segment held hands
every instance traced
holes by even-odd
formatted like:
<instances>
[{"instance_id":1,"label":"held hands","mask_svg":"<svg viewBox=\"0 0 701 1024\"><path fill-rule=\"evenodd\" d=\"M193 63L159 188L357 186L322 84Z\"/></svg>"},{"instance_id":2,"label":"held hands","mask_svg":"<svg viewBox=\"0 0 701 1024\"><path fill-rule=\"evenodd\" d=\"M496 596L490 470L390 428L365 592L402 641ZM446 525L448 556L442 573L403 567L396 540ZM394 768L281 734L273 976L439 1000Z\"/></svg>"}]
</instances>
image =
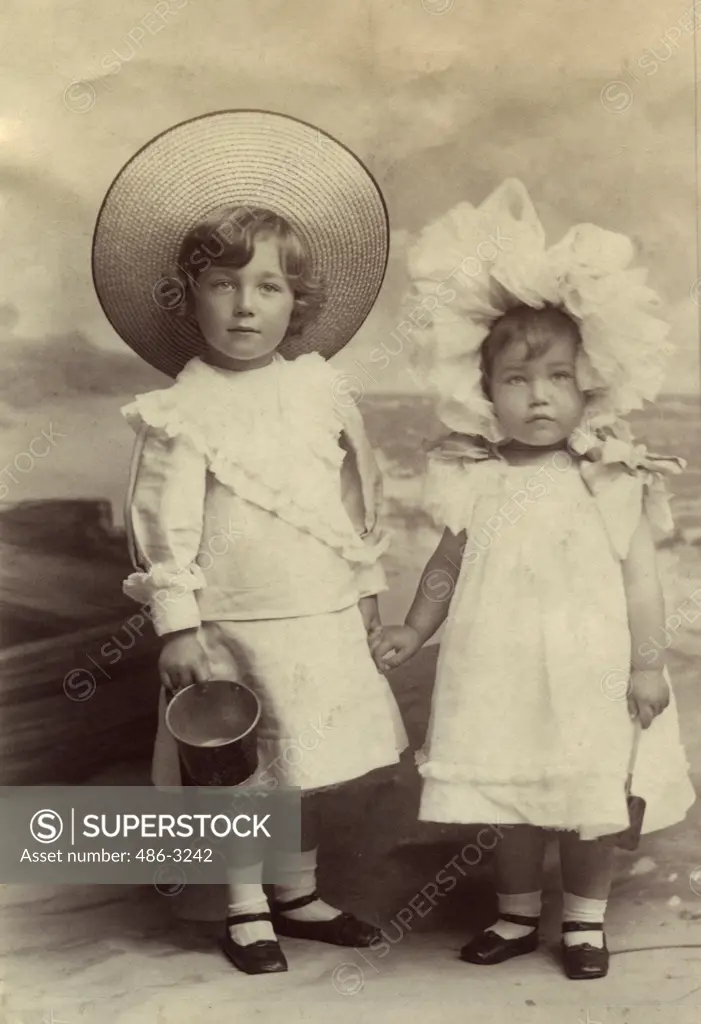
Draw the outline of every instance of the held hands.
<instances>
[{"instance_id":1,"label":"held hands","mask_svg":"<svg viewBox=\"0 0 701 1024\"><path fill-rule=\"evenodd\" d=\"M630 678L630 688L628 696L628 707L632 720L639 720L643 729L647 729L655 717L661 714L668 705L670 700L670 694L669 687L662 672L658 670L633 669Z\"/></svg>"},{"instance_id":2,"label":"held hands","mask_svg":"<svg viewBox=\"0 0 701 1024\"><path fill-rule=\"evenodd\" d=\"M398 667L411 658L422 647L422 642L418 633L412 626L383 626L370 638L370 648L376 663L380 671Z\"/></svg>"},{"instance_id":3,"label":"held hands","mask_svg":"<svg viewBox=\"0 0 701 1024\"><path fill-rule=\"evenodd\" d=\"M358 603L365 627L369 647L378 669L382 671L398 666L412 656L421 647L421 642L415 630L410 627L382 627L379 611L377 595L361 598Z\"/></svg>"},{"instance_id":4,"label":"held hands","mask_svg":"<svg viewBox=\"0 0 701 1024\"><path fill-rule=\"evenodd\" d=\"M207 681L210 675L209 667L206 655L197 637L196 628L172 634L166 641L159 658L159 672L162 683L167 693L172 696L180 690L193 683L201 684Z\"/></svg>"}]
</instances>

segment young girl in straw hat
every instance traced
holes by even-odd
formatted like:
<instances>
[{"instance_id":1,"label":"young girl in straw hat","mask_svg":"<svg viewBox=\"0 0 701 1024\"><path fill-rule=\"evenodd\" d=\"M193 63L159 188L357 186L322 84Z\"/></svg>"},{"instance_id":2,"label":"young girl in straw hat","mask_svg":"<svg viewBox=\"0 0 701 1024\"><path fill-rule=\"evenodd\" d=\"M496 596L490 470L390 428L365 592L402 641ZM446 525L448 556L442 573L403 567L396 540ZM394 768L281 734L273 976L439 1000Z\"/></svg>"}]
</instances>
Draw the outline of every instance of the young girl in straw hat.
<instances>
[{"instance_id":1,"label":"young girl in straw hat","mask_svg":"<svg viewBox=\"0 0 701 1024\"><path fill-rule=\"evenodd\" d=\"M627 238L589 225L578 225L550 249L524 186L508 180L477 209L465 202L425 230L409 257L414 306L431 320L415 341L439 400L439 416L452 433L431 450L428 480L431 510L444 535L426 567L404 626L385 627L373 644L378 663L395 667L410 658L447 619L441 646L429 733L419 760L423 784L420 817L430 821L508 825L496 849L499 919L465 946L460 957L471 964L491 965L537 949L544 845L548 829L558 832L564 889L562 957L569 978L599 978L607 973L609 959L602 927L612 877L615 835L629 826L625 786L637 735L640 741L631 792L647 801L643 832L678 823L694 801L673 698L660 650L650 642L663 626L664 610L652 533L672 527L662 474L684 468L678 459L662 460L635 443L619 417L653 399L662 380L667 328L654 314L657 300L639 271L629 269L633 247Z\"/></svg>"},{"instance_id":2,"label":"young girl in straw hat","mask_svg":"<svg viewBox=\"0 0 701 1024\"><path fill-rule=\"evenodd\" d=\"M378 559L387 544L377 524L380 477L358 413L325 360L349 341L371 308L384 276L388 237L385 207L377 187L362 165L341 145L299 121L259 111L218 113L179 125L150 143L122 170L105 199L96 230L93 265L97 292L114 327L141 356L176 379L172 387L140 395L123 413L139 434L126 517L138 570L125 581L125 592L140 602L150 601L155 631L163 637L161 715L152 775L156 785L180 785L181 777L175 744L163 724L166 694L208 678L236 678L245 666L263 706L259 736L259 778L305 790L304 849L279 864L275 904L270 908L260 881L239 882L232 873L224 951L239 969L254 974L288 969L275 933L350 946L368 946L378 930L322 901L316 890L315 791L347 782L396 761L407 742L396 705L370 654L367 635L378 623L377 594L386 587Z\"/></svg>"}]
</instances>

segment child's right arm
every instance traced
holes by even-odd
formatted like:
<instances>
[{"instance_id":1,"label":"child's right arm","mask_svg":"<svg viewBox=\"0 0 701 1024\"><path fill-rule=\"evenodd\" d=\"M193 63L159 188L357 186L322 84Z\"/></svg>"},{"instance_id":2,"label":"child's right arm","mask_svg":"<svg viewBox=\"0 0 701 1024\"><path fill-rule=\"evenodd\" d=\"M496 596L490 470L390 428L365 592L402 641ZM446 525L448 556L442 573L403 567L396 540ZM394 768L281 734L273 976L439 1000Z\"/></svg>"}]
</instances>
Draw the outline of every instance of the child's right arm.
<instances>
[{"instance_id":1,"label":"child's right arm","mask_svg":"<svg viewBox=\"0 0 701 1024\"><path fill-rule=\"evenodd\" d=\"M460 571L460 567L466 539L465 531L456 535L446 528L436 550L424 568L416 595L403 626L385 626L371 646L376 662L380 668L395 668L411 658L438 629L447 616Z\"/></svg>"},{"instance_id":2,"label":"child's right arm","mask_svg":"<svg viewBox=\"0 0 701 1024\"><path fill-rule=\"evenodd\" d=\"M206 657L197 637L200 618L195 592L205 583L196 561L203 529L206 469L203 456L185 436L169 437L159 430L143 429L134 456L130 491L127 501L126 524L133 562L140 571L133 573L125 583L125 592L131 597L148 605L150 617L156 633L165 638L159 661L159 673L166 690L173 692L192 683L202 683L209 677Z\"/></svg>"}]
</instances>

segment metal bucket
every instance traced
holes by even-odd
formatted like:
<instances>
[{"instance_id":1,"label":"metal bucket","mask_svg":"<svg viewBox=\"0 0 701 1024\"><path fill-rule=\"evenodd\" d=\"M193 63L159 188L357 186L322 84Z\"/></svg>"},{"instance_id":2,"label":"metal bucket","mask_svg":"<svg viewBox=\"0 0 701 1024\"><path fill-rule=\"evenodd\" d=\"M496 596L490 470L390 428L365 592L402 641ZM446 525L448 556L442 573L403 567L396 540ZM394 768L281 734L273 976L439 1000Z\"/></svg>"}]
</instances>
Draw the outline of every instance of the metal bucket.
<instances>
[{"instance_id":1,"label":"metal bucket","mask_svg":"<svg viewBox=\"0 0 701 1024\"><path fill-rule=\"evenodd\" d=\"M235 786L244 782L254 774L258 766L256 729L261 713L261 705L255 693L241 682L228 680L210 680L201 685L193 684L179 691L170 701L166 710L165 719L167 727L177 743L182 764L192 783L197 786Z\"/></svg>"}]
</instances>

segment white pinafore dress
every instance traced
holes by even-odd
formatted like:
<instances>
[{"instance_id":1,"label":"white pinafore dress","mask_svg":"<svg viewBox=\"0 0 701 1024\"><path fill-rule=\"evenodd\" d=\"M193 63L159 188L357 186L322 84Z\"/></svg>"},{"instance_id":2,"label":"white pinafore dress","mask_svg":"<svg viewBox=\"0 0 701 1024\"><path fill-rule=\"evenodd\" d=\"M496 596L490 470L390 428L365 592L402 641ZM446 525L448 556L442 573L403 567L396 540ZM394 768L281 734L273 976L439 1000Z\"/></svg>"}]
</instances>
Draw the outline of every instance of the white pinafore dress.
<instances>
[{"instance_id":1,"label":"white pinafore dress","mask_svg":"<svg viewBox=\"0 0 701 1024\"><path fill-rule=\"evenodd\" d=\"M641 464L634 468L613 451L596 463L559 451L544 468L513 466L498 457L453 458L437 451L429 468L430 505L436 522L468 537L440 651L430 724L425 746L417 758L423 778L420 819L442 822L521 824L577 831L585 840L617 832L629 825L624 786L634 733L625 698L632 657L621 565L643 509L663 527L670 514L657 477ZM682 820L695 798L680 737L674 696L668 707L642 735L633 781L633 792L648 801L643 831L661 829Z\"/></svg>"}]
</instances>

